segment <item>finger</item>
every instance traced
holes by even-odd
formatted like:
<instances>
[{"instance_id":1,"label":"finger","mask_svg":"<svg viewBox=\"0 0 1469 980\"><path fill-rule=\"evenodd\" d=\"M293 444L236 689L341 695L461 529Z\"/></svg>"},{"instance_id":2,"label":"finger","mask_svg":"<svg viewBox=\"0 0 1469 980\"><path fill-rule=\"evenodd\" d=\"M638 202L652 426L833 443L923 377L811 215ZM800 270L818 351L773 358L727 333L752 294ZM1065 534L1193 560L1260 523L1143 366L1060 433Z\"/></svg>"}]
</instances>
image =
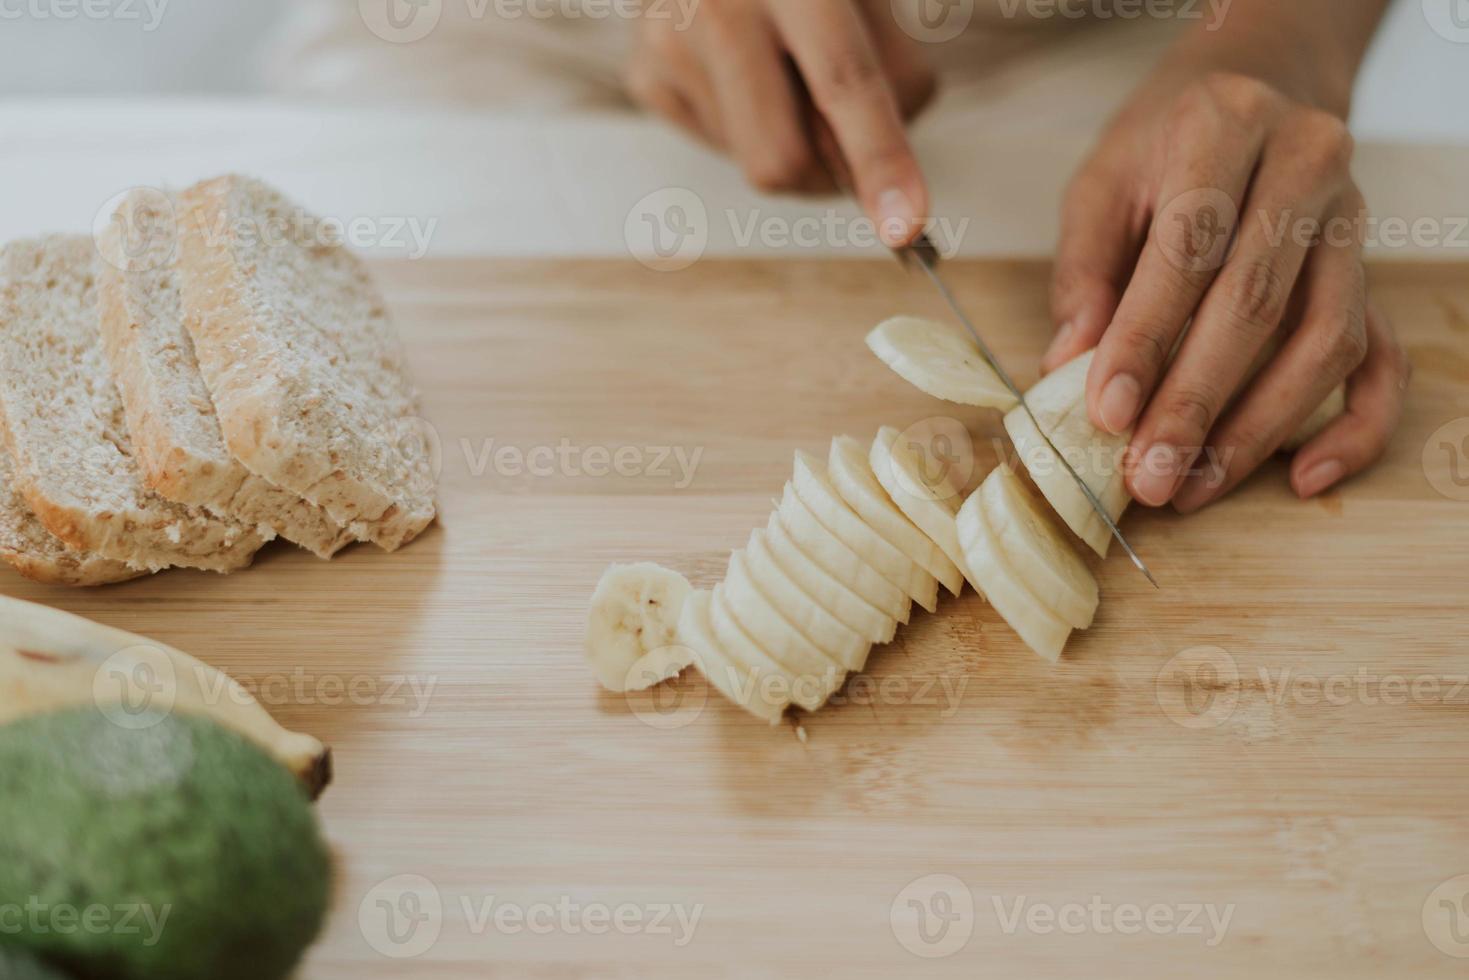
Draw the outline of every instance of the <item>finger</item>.
<instances>
[{"instance_id":1,"label":"finger","mask_svg":"<svg viewBox=\"0 0 1469 980\"><path fill-rule=\"evenodd\" d=\"M1051 287L1051 311L1056 333L1041 365L1043 372L1050 372L1096 346L1113 317L1146 232L1146 208L1139 207L1130 181L1108 168L1089 166L1072 181L1063 203L1061 233Z\"/></svg>"},{"instance_id":2,"label":"finger","mask_svg":"<svg viewBox=\"0 0 1469 980\"><path fill-rule=\"evenodd\" d=\"M1361 245L1355 234L1338 238L1332 230L1360 211L1360 198L1354 198L1347 207L1335 210L1327 226L1328 234L1309 257L1301 280L1298 324L1278 354L1265 367L1209 437L1208 461L1185 481L1174 500L1174 507L1185 514L1195 511L1232 491L1236 486L1282 446L1339 384L1360 366L1366 353L1366 290Z\"/></svg>"},{"instance_id":3,"label":"finger","mask_svg":"<svg viewBox=\"0 0 1469 980\"><path fill-rule=\"evenodd\" d=\"M759 189L769 192L806 189L820 173L816 152L772 24L758 8L728 5L709 11L699 36L699 49L708 70L728 146L750 182Z\"/></svg>"},{"instance_id":4,"label":"finger","mask_svg":"<svg viewBox=\"0 0 1469 980\"><path fill-rule=\"evenodd\" d=\"M820 113L830 124L853 175L859 199L870 217L878 223L884 242L894 248L909 244L921 231L930 204L926 184L909 144L894 95L860 13L847 0L804 0L798 3L780 3L773 7L773 16Z\"/></svg>"},{"instance_id":5,"label":"finger","mask_svg":"<svg viewBox=\"0 0 1469 980\"><path fill-rule=\"evenodd\" d=\"M656 20L650 31L644 36L643 45L628 72L628 90L637 101L688 130L710 146L724 151L726 140L714 89L704 65L696 55L686 35Z\"/></svg>"},{"instance_id":6,"label":"finger","mask_svg":"<svg viewBox=\"0 0 1469 980\"><path fill-rule=\"evenodd\" d=\"M870 29L879 59L892 85L902 119L912 121L932 102L938 87L938 80L924 47L903 29L893 11L891 0L878 0L862 6L865 21Z\"/></svg>"},{"instance_id":7,"label":"finger","mask_svg":"<svg viewBox=\"0 0 1469 980\"><path fill-rule=\"evenodd\" d=\"M1224 261L1235 233L1239 203L1243 200L1265 140L1265 126L1259 119L1234 116L1206 99L1184 98L1170 130L1162 181L1153 203L1151 228L1136 268L1110 325L1105 329L1087 379L1087 408L1093 423L1114 434L1131 429L1161 375L1177 341Z\"/></svg>"},{"instance_id":8,"label":"finger","mask_svg":"<svg viewBox=\"0 0 1469 980\"><path fill-rule=\"evenodd\" d=\"M1412 372L1410 362L1398 342L1390 323L1374 308L1369 307L1366 321L1367 355L1360 369L1348 380L1346 413L1329 425L1297 453L1291 468L1291 482L1296 493L1303 499L1318 495L1344 479L1368 468L1381 457L1400 421Z\"/></svg>"},{"instance_id":9,"label":"finger","mask_svg":"<svg viewBox=\"0 0 1469 980\"><path fill-rule=\"evenodd\" d=\"M639 103L678 128L682 129L703 142L712 145L712 141L693 106L676 85L657 76L656 72L646 67L630 72L627 83L629 94Z\"/></svg>"},{"instance_id":10,"label":"finger","mask_svg":"<svg viewBox=\"0 0 1469 980\"><path fill-rule=\"evenodd\" d=\"M1294 126L1267 141L1251 188L1247 196L1237 245L1202 301L1176 355L1154 393L1144 390L1148 403L1132 439L1132 458L1150 462L1129 474L1129 489L1135 499L1151 507L1170 503L1194 465L1215 423L1249 376L1258 358L1279 329L1322 216L1343 188L1352 146L1343 122L1322 115L1318 124Z\"/></svg>"}]
</instances>

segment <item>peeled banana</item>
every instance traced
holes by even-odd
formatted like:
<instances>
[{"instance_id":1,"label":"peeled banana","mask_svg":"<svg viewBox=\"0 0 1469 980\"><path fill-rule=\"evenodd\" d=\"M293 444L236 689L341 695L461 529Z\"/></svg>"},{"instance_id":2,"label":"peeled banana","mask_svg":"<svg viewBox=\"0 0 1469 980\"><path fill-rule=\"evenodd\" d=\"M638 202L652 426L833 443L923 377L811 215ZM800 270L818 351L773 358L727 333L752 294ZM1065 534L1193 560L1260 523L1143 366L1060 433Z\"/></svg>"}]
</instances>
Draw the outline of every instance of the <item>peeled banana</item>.
<instances>
[{"instance_id":1,"label":"peeled banana","mask_svg":"<svg viewBox=\"0 0 1469 980\"><path fill-rule=\"evenodd\" d=\"M617 693L647 689L678 674L693 661L692 652L678 643L677 632L683 603L693 590L687 580L677 572L652 563L612 566L602 575L591 601L585 646L588 663L597 679L607 690Z\"/></svg>"},{"instance_id":2,"label":"peeled banana","mask_svg":"<svg viewBox=\"0 0 1469 980\"><path fill-rule=\"evenodd\" d=\"M256 743L295 774L314 798L331 780L331 752L315 737L286 730L240 685L217 670L172 647L47 607L0 595L0 724L89 703L122 726L144 726L174 711L208 717Z\"/></svg>"},{"instance_id":3,"label":"peeled banana","mask_svg":"<svg viewBox=\"0 0 1469 980\"><path fill-rule=\"evenodd\" d=\"M899 376L926 393L950 402L1007 411L1018 402L986 361L975 342L955 325L902 315L882 323L869 334L866 341L870 349Z\"/></svg>"}]
</instances>

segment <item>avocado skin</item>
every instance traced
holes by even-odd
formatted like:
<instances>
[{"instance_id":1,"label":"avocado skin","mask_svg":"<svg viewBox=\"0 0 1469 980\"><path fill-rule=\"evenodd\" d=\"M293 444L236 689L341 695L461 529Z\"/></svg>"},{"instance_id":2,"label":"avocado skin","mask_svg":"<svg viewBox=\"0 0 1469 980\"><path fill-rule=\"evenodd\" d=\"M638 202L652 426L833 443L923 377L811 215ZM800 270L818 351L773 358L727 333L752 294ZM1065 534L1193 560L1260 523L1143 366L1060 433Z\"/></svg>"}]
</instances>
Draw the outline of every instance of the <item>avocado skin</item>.
<instances>
[{"instance_id":1,"label":"avocado skin","mask_svg":"<svg viewBox=\"0 0 1469 980\"><path fill-rule=\"evenodd\" d=\"M69 909L106 909L106 929L36 927L31 919L20 933L0 932L0 945L26 949L81 980L278 980L288 976L322 926L329 902L332 863L315 814L296 779L281 765L238 734L202 717L170 713L141 728L122 727L91 706L25 719L0 728L0 905L19 903L44 910Z\"/></svg>"}]
</instances>

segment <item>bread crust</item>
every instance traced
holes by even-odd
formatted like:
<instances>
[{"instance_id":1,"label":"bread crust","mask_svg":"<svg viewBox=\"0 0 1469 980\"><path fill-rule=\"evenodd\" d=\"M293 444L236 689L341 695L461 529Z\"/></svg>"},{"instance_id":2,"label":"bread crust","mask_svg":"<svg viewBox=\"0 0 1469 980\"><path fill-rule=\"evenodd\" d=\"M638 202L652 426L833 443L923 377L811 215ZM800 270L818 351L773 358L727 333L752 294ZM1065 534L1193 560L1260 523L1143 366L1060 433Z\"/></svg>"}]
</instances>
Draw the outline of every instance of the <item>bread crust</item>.
<instances>
[{"instance_id":1,"label":"bread crust","mask_svg":"<svg viewBox=\"0 0 1469 980\"><path fill-rule=\"evenodd\" d=\"M230 452L253 473L320 506L355 535L391 551L409 542L435 519L432 482L426 461L414 460L394 445L392 426L417 411L417 396L402 376L395 357L383 352L384 377L393 382L398 405L378 423L385 431L354 432L343 420L347 410L323 394L343 372L326 365L293 363L281 346L284 333L271 319L287 316L271 307L248 244L236 239L239 226L264 220L249 213L251 196L274 195L260 183L229 175L194 186L180 197L180 263L186 322ZM329 252L333 261L354 261L329 248L318 250L288 241L270 247L297 250L288 256L306 266ZM324 444L314 433L336 432L357 452L382 464L377 470ZM352 413L368 418L384 410L364 393ZM382 307L363 272L354 285ZM292 320L290 326L305 331L313 324Z\"/></svg>"}]
</instances>

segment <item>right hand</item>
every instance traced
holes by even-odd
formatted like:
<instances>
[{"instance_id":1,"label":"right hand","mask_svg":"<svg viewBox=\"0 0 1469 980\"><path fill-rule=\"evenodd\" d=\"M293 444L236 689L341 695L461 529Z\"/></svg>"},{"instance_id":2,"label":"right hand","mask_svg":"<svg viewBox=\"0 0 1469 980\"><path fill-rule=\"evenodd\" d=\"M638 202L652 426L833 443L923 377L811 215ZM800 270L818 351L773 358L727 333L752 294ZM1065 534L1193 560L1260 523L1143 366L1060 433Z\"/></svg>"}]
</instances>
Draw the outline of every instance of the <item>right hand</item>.
<instances>
[{"instance_id":1,"label":"right hand","mask_svg":"<svg viewBox=\"0 0 1469 980\"><path fill-rule=\"evenodd\" d=\"M937 83L918 42L903 32L892 14L890 0L702 0L686 25L673 16L643 16L626 83L635 100L736 159L752 184L765 191L832 192L840 182L853 185L863 207L891 247L907 246L919 233L929 209L928 189L905 133L905 124L930 101Z\"/></svg>"}]
</instances>

